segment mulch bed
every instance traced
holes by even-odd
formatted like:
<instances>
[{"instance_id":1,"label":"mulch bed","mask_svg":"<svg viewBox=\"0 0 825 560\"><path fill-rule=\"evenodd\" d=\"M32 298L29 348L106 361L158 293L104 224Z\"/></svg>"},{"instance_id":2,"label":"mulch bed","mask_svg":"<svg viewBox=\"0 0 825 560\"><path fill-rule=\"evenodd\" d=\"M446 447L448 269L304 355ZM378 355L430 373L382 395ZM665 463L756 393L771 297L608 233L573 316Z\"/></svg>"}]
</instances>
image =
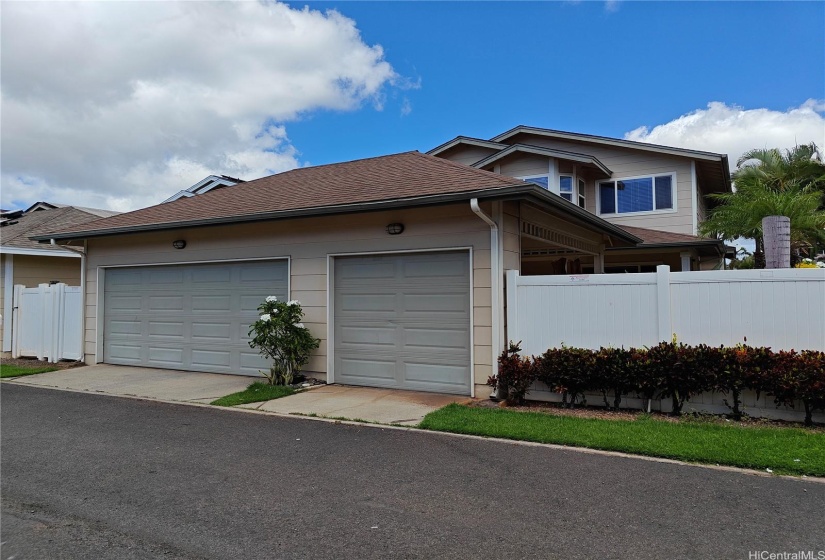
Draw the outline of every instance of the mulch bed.
<instances>
[{"instance_id":1,"label":"mulch bed","mask_svg":"<svg viewBox=\"0 0 825 560\"><path fill-rule=\"evenodd\" d=\"M51 363L46 361L41 361L34 358L12 358L0 357L0 365L11 365L23 367L29 367L33 368L38 367L53 367L59 369L67 369L86 365L85 363L77 361L63 361L55 363Z\"/></svg>"}]
</instances>

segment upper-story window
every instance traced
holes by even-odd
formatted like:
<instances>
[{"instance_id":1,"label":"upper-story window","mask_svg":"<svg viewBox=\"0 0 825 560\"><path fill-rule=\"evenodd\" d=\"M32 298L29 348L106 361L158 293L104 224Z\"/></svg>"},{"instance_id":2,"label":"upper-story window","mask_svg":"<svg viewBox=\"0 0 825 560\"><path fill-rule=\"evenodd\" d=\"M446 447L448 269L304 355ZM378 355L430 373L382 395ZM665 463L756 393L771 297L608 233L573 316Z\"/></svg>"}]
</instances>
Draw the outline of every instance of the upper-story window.
<instances>
[{"instance_id":1,"label":"upper-story window","mask_svg":"<svg viewBox=\"0 0 825 560\"><path fill-rule=\"evenodd\" d=\"M643 212L670 211L674 210L675 192L675 174L668 174L644 177L638 177L609 181L598 182L599 208L600 214L622 214Z\"/></svg>"},{"instance_id":2,"label":"upper-story window","mask_svg":"<svg viewBox=\"0 0 825 560\"><path fill-rule=\"evenodd\" d=\"M559 175L558 194L567 200L584 208L585 203L584 190L584 180L580 179L577 181L574 175ZM529 176L521 177L524 181L531 182L549 190L550 180L549 175L540 175L536 176Z\"/></svg>"},{"instance_id":3,"label":"upper-story window","mask_svg":"<svg viewBox=\"0 0 825 560\"><path fill-rule=\"evenodd\" d=\"M538 185L545 189L549 190L549 175L539 175L537 176L531 176L519 177L524 181L533 183Z\"/></svg>"}]
</instances>

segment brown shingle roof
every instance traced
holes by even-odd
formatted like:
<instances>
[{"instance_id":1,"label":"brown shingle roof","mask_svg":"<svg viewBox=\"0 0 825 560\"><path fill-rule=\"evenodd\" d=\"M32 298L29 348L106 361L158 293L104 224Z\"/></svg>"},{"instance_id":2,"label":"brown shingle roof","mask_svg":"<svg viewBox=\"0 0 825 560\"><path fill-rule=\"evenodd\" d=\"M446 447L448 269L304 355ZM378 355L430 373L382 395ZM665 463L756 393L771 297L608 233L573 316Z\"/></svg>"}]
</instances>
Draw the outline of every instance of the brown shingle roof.
<instances>
[{"instance_id":1,"label":"brown shingle roof","mask_svg":"<svg viewBox=\"0 0 825 560\"><path fill-rule=\"evenodd\" d=\"M100 216L83 209L69 206L64 206L51 209L43 209L30 212L4 222L0 230L0 242L3 247L31 249L53 249L36 241L31 240L30 237L47 234L59 230L75 227L83 227L83 225L100 219ZM114 212L103 211L110 215Z\"/></svg>"},{"instance_id":2,"label":"brown shingle roof","mask_svg":"<svg viewBox=\"0 0 825 560\"><path fill-rule=\"evenodd\" d=\"M193 197L185 198L95 221L88 224L66 228L60 234L120 231L131 228L162 227L178 227L189 222L203 223L204 221L259 216L273 213L326 208L347 205L495 189L527 184L520 180L477 169L440 158L414 151L341 163L301 168L236 185L229 189L218 189Z\"/></svg>"},{"instance_id":3,"label":"brown shingle roof","mask_svg":"<svg viewBox=\"0 0 825 560\"><path fill-rule=\"evenodd\" d=\"M683 243L687 244L706 243L712 242L722 244L719 240L696 236L649 229L622 225L621 224L620 228L637 237L642 239L642 245L653 244L668 244Z\"/></svg>"}]
</instances>

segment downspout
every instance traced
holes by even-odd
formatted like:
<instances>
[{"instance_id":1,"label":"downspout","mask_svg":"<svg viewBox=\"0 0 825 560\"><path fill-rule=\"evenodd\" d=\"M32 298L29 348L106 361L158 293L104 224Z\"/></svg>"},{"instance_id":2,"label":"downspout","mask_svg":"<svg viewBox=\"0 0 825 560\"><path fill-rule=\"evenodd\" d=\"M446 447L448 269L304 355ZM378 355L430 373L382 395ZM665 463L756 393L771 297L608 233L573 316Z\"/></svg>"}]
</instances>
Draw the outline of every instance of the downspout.
<instances>
[{"instance_id":1,"label":"downspout","mask_svg":"<svg viewBox=\"0 0 825 560\"><path fill-rule=\"evenodd\" d=\"M477 198L471 198L470 203L471 210L490 227L490 254L491 286L492 348L492 373L494 378L498 376L498 357L501 351L500 315L501 311L501 271L499 255L500 251L499 228L495 221L481 210Z\"/></svg>"},{"instance_id":2,"label":"downspout","mask_svg":"<svg viewBox=\"0 0 825 560\"><path fill-rule=\"evenodd\" d=\"M80 279L81 291L81 301L80 326L80 350L79 354L81 362L85 362L85 338L86 298L86 256L87 242L83 240L83 248L77 248L66 245L58 245L55 239L51 239L50 244L80 255L81 263L81 275Z\"/></svg>"}]
</instances>

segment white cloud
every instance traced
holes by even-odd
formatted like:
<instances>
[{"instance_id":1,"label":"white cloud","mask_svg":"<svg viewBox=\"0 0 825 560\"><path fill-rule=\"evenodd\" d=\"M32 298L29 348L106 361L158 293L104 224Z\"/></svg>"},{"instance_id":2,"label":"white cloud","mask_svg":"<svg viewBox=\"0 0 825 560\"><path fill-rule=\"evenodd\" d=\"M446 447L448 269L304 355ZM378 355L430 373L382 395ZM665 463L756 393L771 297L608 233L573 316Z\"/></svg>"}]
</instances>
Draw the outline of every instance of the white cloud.
<instances>
[{"instance_id":1,"label":"white cloud","mask_svg":"<svg viewBox=\"0 0 825 560\"><path fill-rule=\"evenodd\" d=\"M736 162L743 153L751 149L772 148L788 149L794 146L815 142L820 148L825 148L825 102L811 99L797 107L782 111L771 110L766 108L748 109L719 102L710 102L706 109L700 109L650 129L646 126L642 126L625 134L625 139L728 154L731 168L735 168Z\"/></svg>"},{"instance_id":2,"label":"white cloud","mask_svg":"<svg viewBox=\"0 0 825 560\"><path fill-rule=\"evenodd\" d=\"M315 110L355 110L367 103L380 110L387 87L407 87L385 59L381 46L364 44L355 22L338 13L293 9L284 4L248 2L33 3L13 2L3 5L2 36L2 203L4 207L41 200L126 210L155 203L215 172L249 179L300 166L298 151L290 142L283 124Z\"/></svg>"}]
</instances>

